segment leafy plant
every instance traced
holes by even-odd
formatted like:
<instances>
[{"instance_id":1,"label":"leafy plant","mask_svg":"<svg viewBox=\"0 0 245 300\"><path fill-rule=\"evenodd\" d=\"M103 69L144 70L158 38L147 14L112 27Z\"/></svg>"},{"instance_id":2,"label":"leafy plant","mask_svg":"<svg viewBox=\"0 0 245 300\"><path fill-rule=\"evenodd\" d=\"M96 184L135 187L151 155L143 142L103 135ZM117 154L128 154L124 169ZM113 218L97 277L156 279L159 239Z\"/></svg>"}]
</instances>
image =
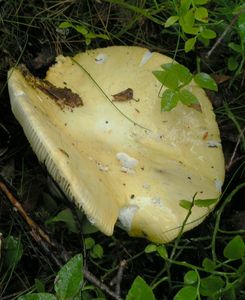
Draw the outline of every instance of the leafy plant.
<instances>
[{"instance_id":1,"label":"leafy plant","mask_svg":"<svg viewBox=\"0 0 245 300\"><path fill-rule=\"evenodd\" d=\"M100 244L96 244L94 239L90 237L87 237L84 242L86 250L90 250L89 251L91 257L96 259L97 258L102 258L104 253L103 248Z\"/></svg>"},{"instance_id":2,"label":"leafy plant","mask_svg":"<svg viewBox=\"0 0 245 300\"><path fill-rule=\"evenodd\" d=\"M21 296L17 300L56 300L54 299L63 300L75 299L78 295L82 288L83 278L83 258L81 254L77 254L66 263L60 270L57 275L55 280L54 287L55 294L47 293L33 293ZM81 298L76 298L79 299Z\"/></svg>"},{"instance_id":3,"label":"leafy plant","mask_svg":"<svg viewBox=\"0 0 245 300\"><path fill-rule=\"evenodd\" d=\"M209 0L181 0L179 6L175 6L176 14L171 16L167 19L165 23L165 27L167 28L177 23L178 23L182 31L182 36L185 41L185 52L192 51L197 41L198 40L204 43L204 45L208 45L210 40L216 38L216 32L208 28L208 12L207 8L202 5L207 4ZM186 37L186 35L191 35L194 37Z\"/></svg>"},{"instance_id":4,"label":"leafy plant","mask_svg":"<svg viewBox=\"0 0 245 300\"><path fill-rule=\"evenodd\" d=\"M236 25L234 28L239 38L239 40L235 42L232 42L234 41L228 43L229 48L233 51L234 54L229 57L227 63L228 69L231 71L235 71L236 75L240 74L242 70L245 63L245 6L244 4L240 6L239 6L234 9L233 14L234 14L233 19L237 18Z\"/></svg>"},{"instance_id":5,"label":"leafy plant","mask_svg":"<svg viewBox=\"0 0 245 300\"><path fill-rule=\"evenodd\" d=\"M93 32L88 30L88 28L84 25L74 25L73 23L66 21L64 22L63 22L59 25L59 29L67 29L72 28L74 29L84 37L86 45L88 45L90 44L92 39L100 38L101 39L108 40L110 39L108 35L104 34L97 34Z\"/></svg>"},{"instance_id":6,"label":"leafy plant","mask_svg":"<svg viewBox=\"0 0 245 300\"><path fill-rule=\"evenodd\" d=\"M190 268L184 275L183 286L179 290L174 297L174 300L186 300L206 299L206 297L213 300L219 299L224 296L231 300L236 299L236 289L245 279L245 244L242 238L238 234L227 243L223 250L224 261L212 260L208 258L204 258L201 267L183 262L173 260L169 256L165 247L161 245L149 244L145 249L146 254L155 252L159 253L159 248L164 247L165 254L160 256L168 263L180 265ZM142 290L150 289L144 282L137 277L131 288L130 296L140 286ZM135 300L147 299L140 296L133 298L126 298L129 299L137 299ZM234 267L232 263L236 261L236 267ZM239 264L237 268L237 260ZM151 299L155 298L148 298Z\"/></svg>"},{"instance_id":7,"label":"leafy plant","mask_svg":"<svg viewBox=\"0 0 245 300\"><path fill-rule=\"evenodd\" d=\"M185 105L189 106L198 105L198 100L196 96L189 90L187 85L191 82L192 78L200 87L212 90L217 91L217 85L213 79L208 74L204 73L198 73L193 76L187 67L180 64L174 63L170 63L161 65L162 70L153 71L154 76L156 77L161 84L167 88L161 95L161 111L170 111L180 102Z\"/></svg>"}]
</instances>

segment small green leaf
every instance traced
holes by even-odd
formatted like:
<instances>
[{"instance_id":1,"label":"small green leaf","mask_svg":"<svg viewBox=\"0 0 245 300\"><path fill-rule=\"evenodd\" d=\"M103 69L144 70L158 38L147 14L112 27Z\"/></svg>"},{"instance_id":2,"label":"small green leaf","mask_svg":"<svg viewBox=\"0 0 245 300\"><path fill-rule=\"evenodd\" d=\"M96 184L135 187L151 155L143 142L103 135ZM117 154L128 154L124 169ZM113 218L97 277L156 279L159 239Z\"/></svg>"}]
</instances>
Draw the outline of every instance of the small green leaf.
<instances>
[{"instance_id":1,"label":"small green leaf","mask_svg":"<svg viewBox=\"0 0 245 300\"><path fill-rule=\"evenodd\" d=\"M240 14L237 21L239 36L240 34L241 44L245 44L245 12L244 14L245 9L245 5L244 5L242 6L241 7L241 12L243 9L243 13L240 13Z\"/></svg>"},{"instance_id":2,"label":"small green leaf","mask_svg":"<svg viewBox=\"0 0 245 300\"><path fill-rule=\"evenodd\" d=\"M200 35L205 39L212 39L216 37L216 32L212 30L208 29L204 29L204 30L200 32Z\"/></svg>"},{"instance_id":3,"label":"small green leaf","mask_svg":"<svg viewBox=\"0 0 245 300\"><path fill-rule=\"evenodd\" d=\"M96 244L92 249L90 253L91 256L96 259L97 258L102 258L104 253L103 248L100 244Z\"/></svg>"},{"instance_id":4,"label":"small green leaf","mask_svg":"<svg viewBox=\"0 0 245 300\"><path fill-rule=\"evenodd\" d=\"M225 286L225 282L224 281L220 276L211 275L209 276L201 279L200 287L200 291L201 295L211 297L213 297L215 293L217 293Z\"/></svg>"},{"instance_id":5,"label":"small green leaf","mask_svg":"<svg viewBox=\"0 0 245 300\"><path fill-rule=\"evenodd\" d=\"M193 270L191 270L187 272L184 277L184 283L187 285L192 285L197 282L198 278L197 272Z\"/></svg>"},{"instance_id":6,"label":"small green leaf","mask_svg":"<svg viewBox=\"0 0 245 300\"><path fill-rule=\"evenodd\" d=\"M59 24L59 28L62 29L67 28L74 27L72 23L65 21L66 22L61 22L63 23Z\"/></svg>"},{"instance_id":7,"label":"small green leaf","mask_svg":"<svg viewBox=\"0 0 245 300\"><path fill-rule=\"evenodd\" d=\"M77 233L78 231L77 227L76 222L73 215L71 210L68 208L66 209L65 209L60 212L54 217L46 221L46 224L51 224L57 222L64 222L69 230L74 233Z\"/></svg>"},{"instance_id":8,"label":"small green leaf","mask_svg":"<svg viewBox=\"0 0 245 300\"><path fill-rule=\"evenodd\" d=\"M24 295L18 298L18 300L57 300L57 298L53 295L49 293L31 293L33 294L25 295Z\"/></svg>"},{"instance_id":9,"label":"small green leaf","mask_svg":"<svg viewBox=\"0 0 245 300\"><path fill-rule=\"evenodd\" d=\"M232 56L230 58L229 56L227 67L228 65L228 69L231 71L234 71L238 68L239 64L236 58Z\"/></svg>"},{"instance_id":10,"label":"small green leaf","mask_svg":"<svg viewBox=\"0 0 245 300\"><path fill-rule=\"evenodd\" d=\"M83 280L83 258L81 254L78 254L72 258L61 268L56 277L56 280L54 288L56 293L59 300L67 300L73 298L79 291L81 287Z\"/></svg>"},{"instance_id":11,"label":"small green leaf","mask_svg":"<svg viewBox=\"0 0 245 300\"><path fill-rule=\"evenodd\" d=\"M18 239L12 236L8 236L4 241L5 254L4 255L4 266L7 268L14 268L20 260L23 254L23 246L20 239Z\"/></svg>"},{"instance_id":12,"label":"small green leaf","mask_svg":"<svg viewBox=\"0 0 245 300\"><path fill-rule=\"evenodd\" d=\"M166 89L162 95L161 100L161 111L169 111L173 109L177 104L179 100L178 97L176 97L177 92L175 92L169 89Z\"/></svg>"},{"instance_id":13,"label":"small green leaf","mask_svg":"<svg viewBox=\"0 0 245 300\"><path fill-rule=\"evenodd\" d=\"M83 218L82 223L82 233L85 234L91 234L99 231L98 230L94 225L91 224L91 223L87 218Z\"/></svg>"},{"instance_id":14,"label":"small green leaf","mask_svg":"<svg viewBox=\"0 0 245 300\"><path fill-rule=\"evenodd\" d=\"M45 287L44 283L40 280L36 278L35 280L35 284L36 290L38 293L44 293L45 291Z\"/></svg>"},{"instance_id":15,"label":"small green leaf","mask_svg":"<svg viewBox=\"0 0 245 300\"><path fill-rule=\"evenodd\" d=\"M88 33L88 31L86 27L81 25L76 25L74 28L76 31L80 33L84 36L86 36Z\"/></svg>"},{"instance_id":16,"label":"small green leaf","mask_svg":"<svg viewBox=\"0 0 245 300\"><path fill-rule=\"evenodd\" d=\"M156 251L157 249L157 245L153 244L148 244L150 245L147 245L145 249L145 253L151 253Z\"/></svg>"},{"instance_id":17,"label":"small green leaf","mask_svg":"<svg viewBox=\"0 0 245 300\"><path fill-rule=\"evenodd\" d=\"M179 203L179 205L183 208L187 210L190 210L192 206L192 202L187 200L180 200Z\"/></svg>"},{"instance_id":18,"label":"small green leaf","mask_svg":"<svg viewBox=\"0 0 245 300\"><path fill-rule=\"evenodd\" d=\"M191 10L188 10L186 14L181 18L182 22L181 22L183 26L187 27L188 28L192 28L194 24L195 20L194 14L194 10L193 9L189 9Z\"/></svg>"},{"instance_id":19,"label":"small green leaf","mask_svg":"<svg viewBox=\"0 0 245 300\"><path fill-rule=\"evenodd\" d=\"M209 75L201 72L202 73L199 73L194 76L194 80L200 87L215 91L219 90L218 89L217 85L213 78Z\"/></svg>"},{"instance_id":20,"label":"small green leaf","mask_svg":"<svg viewBox=\"0 0 245 300\"><path fill-rule=\"evenodd\" d=\"M192 80L193 76L190 72L188 68L180 64L176 63L167 63L160 66L167 72L167 75L168 77L171 72L172 78L174 78L177 84L177 86L185 84L186 85Z\"/></svg>"},{"instance_id":21,"label":"small green leaf","mask_svg":"<svg viewBox=\"0 0 245 300\"><path fill-rule=\"evenodd\" d=\"M155 300L155 297L152 290L148 284L144 281L144 279L139 276L137 276L132 285L126 297L126 300Z\"/></svg>"},{"instance_id":22,"label":"small green leaf","mask_svg":"<svg viewBox=\"0 0 245 300\"><path fill-rule=\"evenodd\" d=\"M192 38L189 38L191 39L186 40L184 48L186 53L190 51L194 48L196 41L196 37Z\"/></svg>"},{"instance_id":23,"label":"small green leaf","mask_svg":"<svg viewBox=\"0 0 245 300\"><path fill-rule=\"evenodd\" d=\"M163 85L169 89L173 90L177 89L178 85L178 79L176 78L176 74L171 70L167 70L163 71L153 71L154 76L160 81L162 85Z\"/></svg>"},{"instance_id":24,"label":"small green leaf","mask_svg":"<svg viewBox=\"0 0 245 300\"><path fill-rule=\"evenodd\" d=\"M165 23L165 28L169 27L176 23L179 19L179 16L172 16L168 18Z\"/></svg>"},{"instance_id":25,"label":"small green leaf","mask_svg":"<svg viewBox=\"0 0 245 300\"><path fill-rule=\"evenodd\" d=\"M180 3L181 7L181 11L182 13L188 11L192 2L192 0L181 0Z\"/></svg>"},{"instance_id":26,"label":"small green leaf","mask_svg":"<svg viewBox=\"0 0 245 300\"><path fill-rule=\"evenodd\" d=\"M88 237L87 239L86 237L84 241L85 247L87 250L92 249L95 244L95 242L93 238Z\"/></svg>"},{"instance_id":27,"label":"small green leaf","mask_svg":"<svg viewBox=\"0 0 245 300\"><path fill-rule=\"evenodd\" d=\"M224 249L223 253L226 258L234 260L241 259L244 255L245 257L245 245L243 239L239 236L237 235L230 241L229 242Z\"/></svg>"},{"instance_id":28,"label":"small green leaf","mask_svg":"<svg viewBox=\"0 0 245 300\"><path fill-rule=\"evenodd\" d=\"M207 23L208 21L208 10L204 7L198 7L197 9L196 7L195 13L194 15L196 20Z\"/></svg>"},{"instance_id":29,"label":"small green leaf","mask_svg":"<svg viewBox=\"0 0 245 300\"><path fill-rule=\"evenodd\" d=\"M198 199L194 200L194 205L198 207L208 207L216 203L218 199L218 198L214 199Z\"/></svg>"},{"instance_id":30,"label":"small green leaf","mask_svg":"<svg viewBox=\"0 0 245 300\"><path fill-rule=\"evenodd\" d=\"M203 262L202 263L203 268L207 271L210 272L214 271L216 267L216 266L215 262L211 260L208 258L204 258Z\"/></svg>"},{"instance_id":31,"label":"small green leaf","mask_svg":"<svg viewBox=\"0 0 245 300\"><path fill-rule=\"evenodd\" d=\"M168 255L167 250L165 246L166 245L161 245L157 247L157 251L160 256L164 259L168 258Z\"/></svg>"},{"instance_id":32,"label":"small green leaf","mask_svg":"<svg viewBox=\"0 0 245 300\"><path fill-rule=\"evenodd\" d=\"M196 300L197 298L197 291L195 287L191 286L186 286L184 287L178 291L179 292L175 295L174 300Z\"/></svg>"},{"instance_id":33,"label":"small green leaf","mask_svg":"<svg viewBox=\"0 0 245 300\"><path fill-rule=\"evenodd\" d=\"M234 51L241 54L243 51L242 46L233 42L232 42L227 45Z\"/></svg>"},{"instance_id":34,"label":"small green leaf","mask_svg":"<svg viewBox=\"0 0 245 300\"><path fill-rule=\"evenodd\" d=\"M208 3L210 1L208 0L194 0L194 4L197 5L203 5Z\"/></svg>"},{"instance_id":35,"label":"small green leaf","mask_svg":"<svg viewBox=\"0 0 245 300\"><path fill-rule=\"evenodd\" d=\"M181 89L178 93L179 100L185 105L190 106L190 105L198 103L198 100L194 94L193 94L189 91L185 89Z\"/></svg>"},{"instance_id":36,"label":"small green leaf","mask_svg":"<svg viewBox=\"0 0 245 300\"><path fill-rule=\"evenodd\" d=\"M241 275L245 274L245 260L242 260L242 263L237 270L237 274Z\"/></svg>"}]
</instances>

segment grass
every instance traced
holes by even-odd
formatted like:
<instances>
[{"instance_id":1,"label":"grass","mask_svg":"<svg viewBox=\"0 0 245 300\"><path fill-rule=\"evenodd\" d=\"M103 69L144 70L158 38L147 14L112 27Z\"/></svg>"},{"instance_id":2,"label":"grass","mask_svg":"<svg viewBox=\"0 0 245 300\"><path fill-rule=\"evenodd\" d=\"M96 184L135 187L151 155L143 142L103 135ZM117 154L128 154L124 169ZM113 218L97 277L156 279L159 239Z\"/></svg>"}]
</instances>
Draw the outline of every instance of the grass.
<instances>
[{"instance_id":1,"label":"grass","mask_svg":"<svg viewBox=\"0 0 245 300\"><path fill-rule=\"evenodd\" d=\"M157 299L172 299L184 285L183 280L188 271L195 271L199 279L191 285L195 287L201 277L214 274L231 283L234 288L235 298L227 291L212 299L245 299L245 277L236 277L239 269L245 263L245 257L232 261L224 257L223 250L230 241L238 235L244 238L245 234L244 212L244 159L245 141L244 135L245 113L244 97L245 93L244 72L239 72L244 61L244 54L235 53L229 46L230 42L238 43L242 40L235 22L208 58L207 55L214 44L213 40L206 46L199 42L193 51L185 53L183 44L188 36L177 25L165 29L164 23L170 16L176 14L175 10L179 2L175 1L143 0L67 1L17 1L11 0L0 2L1 39L0 44L0 122L9 132L11 136L10 144L6 145L0 135L0 147L7 147L7 151L0 158L1 180L4 179L12 193L17 196L22 204L38 225L48 233L55 245L49 248L35 241L29 227L15 210L4 194L0 192L0 228L2 244L0 264L0 299L16 299L27 292L42 291L53 292L54 279L58 271L65 262L76 254L82 252L85 264L92 273L113 291L119 281L122 298L125 298L135 278L140 275L152 289ZM48 67L54 62L55 56L61 53L69 55L85 50L111 45L138 45L166 54L189 67L192 72L199 70L220 76L228 75L227 79L219 85L219 92L210 96L214 106L221 133L227 168L227 172L222 199L213 213L198 227L166 245L153 246L146 240L130 238L121 228L116 228L113 237L106 237L99 232L89 233L92 229L83 216L65 197L58 198L54 194L45 170L40 166L16 120L11 113L6 83L8 69L19 63L24 63L36 74L43 77ZM207 3L210 18L209 26L220 36L231 23L234 16L232 12L236 6L242 5L242 1L221 0ZM62 30L58 28L59 24L66 21L83 26L93 33L109 35L109 40L94 38L86 45L84 37L72 28ZM105 291L86 281L83 287L83 299L108 298ZM60 212L68 209L73 214L68 222L44 222L50 220ZM203 265L204 258L214 261L217 267L214 273L207 271ZM103 248L103 256L99 250L83 246L87 238L92 238L96 244ZM228 69L228 60L232 55L238 60L239 68L232 71ZM119 269L122 260L126 260L126 267ZM123 272L122 278L118 278L119 270ZM201 295L199 299L207 299Z\"/></svg>"}]
</instances>

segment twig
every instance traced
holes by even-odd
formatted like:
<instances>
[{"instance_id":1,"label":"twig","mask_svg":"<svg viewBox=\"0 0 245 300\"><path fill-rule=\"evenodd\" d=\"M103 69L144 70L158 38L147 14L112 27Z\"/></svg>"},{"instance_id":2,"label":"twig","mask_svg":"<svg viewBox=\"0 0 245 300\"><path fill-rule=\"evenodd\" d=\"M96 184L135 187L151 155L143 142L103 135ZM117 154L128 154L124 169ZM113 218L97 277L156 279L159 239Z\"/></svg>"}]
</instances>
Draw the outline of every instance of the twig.
<instances>
[{"instance_id":1,"label":"twig","mask_svg":"<svg viewBox=\"0 0 245 300\"><path fill-rule=\"evenodd\" d=\"M236 144L231 157L229 162L227 166L226 165L226 170L229 171L229 170L233 164L239 160L241 158L235 159L234 159L239 145L241 140L241 138L245 130L245 129L244 127L241 133L240 133Z\"/></svg>"},{"instance_id":2,"label":"twig","mask_svg":"<svg viewBox=\"0 0 245 300\"><path fill-rule=\"evenodd\" d=\"M100 281L91 273L86 269L84 269L84 277L90 282L112 297L117 300L124 300L121 297L114 292L109 289L105 284Z\"/></svg>"},{"instance_id":3,"label":"twig","mask_svg":"<svg viewBox=\"0 0 245 300\"><path fill-rule=\"evenodd\" d=\"M69 258L68 253L63 247L59 246L54 242L50 238L27 214L21 204L11 192L3 181L0 181L0 189L6 196L12 204L31 228L31 235L34 239L51 258L60 269L63 265ZM103 283L98 279L86 268L83 269L84 278L109 295L116 300L124 300L116 293L110 290L108 286ZM58 256L56 253L53 252L58 252Z\"/></svg>"},{"instance_id":4,"label":"twig","mask_svg":"<svg viewBox=\"0 0 245 300\"><path fill-rule=\"evenodd\" d=\"M236 22L238 18L242 12L237 13L239 14L234 15L232 19L230 24L228 25L221 35L216 41L210 50L209 50L207 54L207 58L209 58L212 54L213 52L222 41L225 36L231 28Z\"/></svg>"},{"instance_id":5,"label":"twig","mask_svg":"<svg viewBox=\"0 0 245 300\"><path fill-rule=\"evenodd\" d=\"M127 262L126 260L122 260L120 263L119 269L116 277L116 293L119 297L121 293L121 284L124 270L126 266Z\"/></svg>"},{"instance_id":6,"label":"twig","mask_svg":"<svg viewBox=\"0 0 245 300\"><path fill-rule=\"evenodd\" d=\"M15 198L6 185L3 181L0 181L0 188L15 208L20 214L26 222L31 228L31 234L36 241L39 242L40 240L44 240L47 243L53 246L53 245L49 237L33 220L28 216L20 202Z\"/></svg>"}]
</instances>

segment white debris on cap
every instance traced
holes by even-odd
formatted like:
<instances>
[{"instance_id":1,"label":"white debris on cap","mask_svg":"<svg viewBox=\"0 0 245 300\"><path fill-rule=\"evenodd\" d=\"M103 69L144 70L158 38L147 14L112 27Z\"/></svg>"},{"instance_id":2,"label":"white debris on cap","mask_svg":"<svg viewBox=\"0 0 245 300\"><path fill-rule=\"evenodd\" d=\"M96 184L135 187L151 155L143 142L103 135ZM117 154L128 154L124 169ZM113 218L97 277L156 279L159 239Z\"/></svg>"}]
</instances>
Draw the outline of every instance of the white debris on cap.
<instances>
[{"instance_id":1,"label":"white debris on cap","mask_svg":"<svg viewBox=\"0 0 245 300\"><path fill-rule=\"evenodd\" d=\"M116 157L120 162L122 169L123 173L124 172L130 171L129 172L134 170L134 169L137 165L138 164L138 160L134 158L123 152L120 152L116 154Z\"/></svg>"},{"instance_id":2,"label":"white debris on cap","mask_svg":"<svg viewBox=\"0 0 245 300\"><path fill-rule=\"evenodd\" d=\"M139 65L140 67L147 63L150 59L152 57L153 53L148 50L148 51L145 52Z\"/></svg>"},{"instance_id":3,"label":"white debris on cap","mask_svg":"<svg viewBox=\"0 0 245 300\"><path fill-rule=\"evenodd\" d=\"M95 62L98 64L102 64L107 60L108 56L105 54L101 53L97 55L95 59Z\"/></svg>"}]
</instances>

